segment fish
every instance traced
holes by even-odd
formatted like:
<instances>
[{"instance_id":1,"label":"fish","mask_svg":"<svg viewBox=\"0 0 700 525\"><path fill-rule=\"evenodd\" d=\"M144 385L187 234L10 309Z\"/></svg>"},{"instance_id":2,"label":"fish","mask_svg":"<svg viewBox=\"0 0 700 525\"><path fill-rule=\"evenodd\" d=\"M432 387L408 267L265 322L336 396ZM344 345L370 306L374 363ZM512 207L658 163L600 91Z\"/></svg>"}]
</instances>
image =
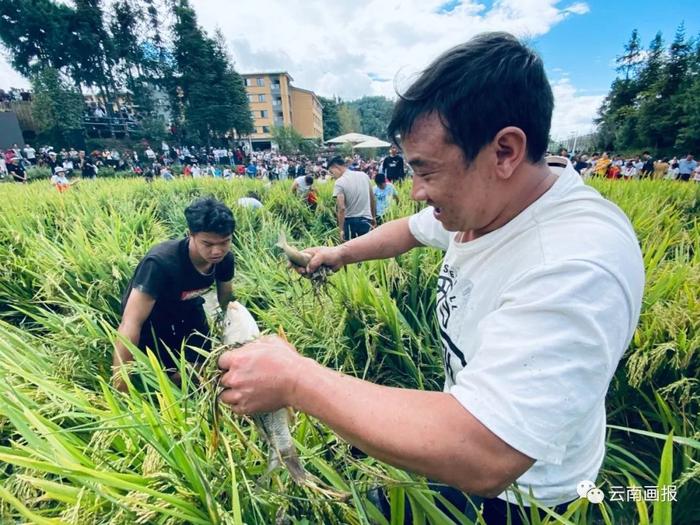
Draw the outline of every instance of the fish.
<instances>
[{"instance_id":1,"label":"fish","mask_svg":"<svg viewBox=\"0 0 700 525\"><path fill-rule=\"evenodd\" d=\"M291 246L287 242L284 232L280 231L276 246L283 250L285 255L292 265L298 268L306 268L313 257L308 253L302 252ZM321 264L313 273L304 273L303 276L311 280L315 295L328 284L328 279L333 273L332 268Z\"/></svg>"},{"instance_id":2,"label":"fish","mask_svg":"<svg viewBox=\"0 0 700 525\"><path fill-rule=\"evenodd\" d=\"M282 408L273 412L256 414L252 418L268 447L267 470L263 476L263 480L284 464L293 480L299 484L304 484L308 479L307 473L300 461L290 430L289 408ZM258 325L250 312L239 301L233 301L228 304L222 327L222 344L228 348L237 347L260 338L261 334Z\"/></svg>"},{"instance_id":3,"label":"fish","mask_svg":"<svg viewBox=\"0 0 700 525\"><path fill-rule=\"evenodd\" d=\"M306 268L312 258L311 254L304 253L289 245L287 242L285 233L281 231L279 234L276 246L283 250L283 251L291 263L298 267Z\"/></svg>"}]
</instances>

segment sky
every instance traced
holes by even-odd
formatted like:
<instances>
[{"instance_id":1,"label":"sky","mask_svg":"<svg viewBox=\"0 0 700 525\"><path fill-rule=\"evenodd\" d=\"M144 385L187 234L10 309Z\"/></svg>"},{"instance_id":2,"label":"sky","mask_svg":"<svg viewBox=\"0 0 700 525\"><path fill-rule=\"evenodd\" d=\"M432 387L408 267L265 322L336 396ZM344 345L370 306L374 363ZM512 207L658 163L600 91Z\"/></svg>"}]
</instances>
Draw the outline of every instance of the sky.
<instances>
[{"instance_id":1,"label":"sky","mask_svg":"<svg viewBox=\"0 0 700 525\"><path fill-rule=\"evenodd\" d=\"M403 91L417 74L442 52L480 32L496 30L508 31L526 40L542 57L556 98L551 137L564 138L592 131L597 110L615 77L615 57L622 53L633 29L638 29L645 47L659 30L667 43L671 41L679 24L684 21L687 35L700 34L700 0L657 1L639 0L499 0L491 1L453 0L243 0L233 3L228 0L190 0L203 27L212 34L219 27L226 37L237 70L242 73L286 70L294 78L293 84L328 97L336 95L348 101L366 95L395 96L396 91ZM28 86L28 82L10 68L6 55L0 58L0 88Z\"/></svg>"}]
</instances>

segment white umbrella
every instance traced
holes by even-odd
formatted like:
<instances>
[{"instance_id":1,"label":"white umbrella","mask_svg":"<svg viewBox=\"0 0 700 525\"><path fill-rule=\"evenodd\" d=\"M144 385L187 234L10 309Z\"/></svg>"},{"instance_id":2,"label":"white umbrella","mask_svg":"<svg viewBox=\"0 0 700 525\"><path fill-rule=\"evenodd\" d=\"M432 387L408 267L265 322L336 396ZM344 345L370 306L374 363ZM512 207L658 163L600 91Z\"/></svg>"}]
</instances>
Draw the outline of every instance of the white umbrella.
<instances>
[{"instance_id":1,"label":"white umbrella","mask_svg":"<svg viewBox=\"0 0 700 525\"><path fill-rule=\"evenodd\" d=\"M371 136L353 132L354 133L350 133L336 137L325 142L327 143L335 144L350 143L359 143L375 138Z\"/></svg>"},{"instance_id":2,"label":"white umbrella","mask_svg":"<svg viewBox=\"0 0 700 525\"><path fill-rule=\"evenodd\" d=\"M356 149L362 148L364 149L377 148L383 148L390 147L391 143L382 140L374 137L363 142L357 144L352 147Z\"/></svg>"}]
</instances>

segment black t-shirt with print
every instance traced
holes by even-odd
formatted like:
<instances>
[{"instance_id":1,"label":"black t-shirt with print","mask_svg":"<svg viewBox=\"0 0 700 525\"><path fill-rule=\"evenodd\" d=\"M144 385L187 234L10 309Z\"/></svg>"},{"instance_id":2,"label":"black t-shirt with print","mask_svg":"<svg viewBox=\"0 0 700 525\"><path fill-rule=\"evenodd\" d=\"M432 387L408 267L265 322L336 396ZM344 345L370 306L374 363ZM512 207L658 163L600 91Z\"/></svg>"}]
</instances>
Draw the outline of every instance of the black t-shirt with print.
<instances>
[{"instance_id":1,"label":"black t-shirt with print","mask_svg":"<svg viewBox=\"0 0 700 525\"><path fill-rule=\"evenodd\" d=\"M383 171L387 179L391 182L403 180L405 176L404 169L404 161L402 157L398 155L394 156L387 156L384 160L382 165Z\"/></svg>"},{"instance_id":2,"label":"black t-shirt with print","mask_svg":"<svg viewBox=\"0 0 700 525\"><path fill-rule=\"evenodd\" d=\"M154 306L149 319L157 325L161 321L185 319L189 316L198 314L204 301L202 297L216 281L227 282L234 277L234 257L230 251L220 263L215 264L208 275L201 274L194 266L189 256L189 238L183 239L166 241L151 248L138 265L122 299L122 313L132 289L136 288L156 299Z\"/></svg>"}]
</instances>

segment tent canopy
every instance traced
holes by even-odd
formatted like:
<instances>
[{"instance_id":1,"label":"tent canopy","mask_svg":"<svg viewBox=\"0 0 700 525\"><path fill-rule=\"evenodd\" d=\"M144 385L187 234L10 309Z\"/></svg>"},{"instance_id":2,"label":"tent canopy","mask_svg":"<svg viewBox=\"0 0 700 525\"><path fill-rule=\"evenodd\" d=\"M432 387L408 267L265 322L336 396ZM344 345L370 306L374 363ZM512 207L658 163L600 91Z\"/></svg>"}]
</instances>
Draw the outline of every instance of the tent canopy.
<instances>
[{"instance_id":1,"label":"tent canopy","mask_svg":"<svg viewBox=\"0 0 700 525\"><path fill-rule=\"evenodd\" d=\"M330 139L326 143L336 144L349 143L355 144L363 142L375 138L371 136L353 132Z\"/></svg>"},{"instance_id":2,"label":"tent canopy","mask_svg":"<svg viewBox=\"0 0 700 525\"><path fill-rule=\"evenodd\" d=\"M391 143L373 137L373 138L357 144L352 147L356 149L385 148L390 147Z\"/></svg>"}]
</instances>

